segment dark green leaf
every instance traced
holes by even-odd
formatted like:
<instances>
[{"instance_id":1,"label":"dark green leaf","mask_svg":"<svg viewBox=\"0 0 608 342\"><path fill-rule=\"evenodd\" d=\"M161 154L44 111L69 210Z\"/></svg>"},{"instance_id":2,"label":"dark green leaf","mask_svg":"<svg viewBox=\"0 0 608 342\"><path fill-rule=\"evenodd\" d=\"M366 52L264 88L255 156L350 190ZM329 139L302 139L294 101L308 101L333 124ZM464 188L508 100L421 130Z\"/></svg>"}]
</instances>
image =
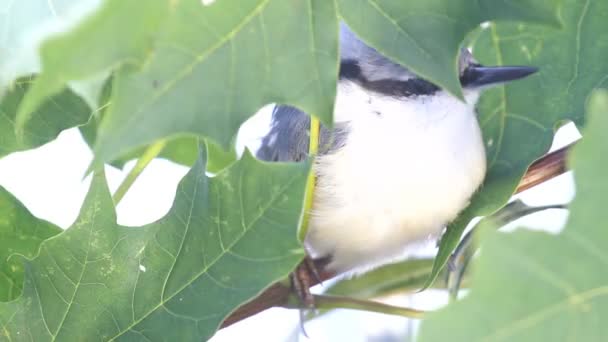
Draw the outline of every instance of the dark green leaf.
<instances>
[{"instance_id":1,"label":"dark green leaf","mask_svg":"<svg viewBox=\"0 0 608 342\"><path fill-rule=\"evenodd\" d=\"M529 165L548 150L552 141L554 131L563 121L572 120L578 124L584 123L584 105L588 95L594 88L608 85L608 64L604 61L608 53L608 33L606 22L608 15L608 2L568 0L564 2L561 13L563 30L520 24L495 24L482 34L475 45L476 56L485 64L521 64L541 67L538 75L486 93L479 104L480 120L486 144L489 168L486 180L481 190L472 201L471 205L450 227L442 239L435 267L435 274L441 269L458 242L467 224L473 217L491 214L507 202Z\"/></svg>"},{"instance_id":2,"label":"dark green leaf","mask_svg":"<svg viewBox=\"0 0 608 342\"><path fill-rule=\"evenodd\" d=\"M74 225L57 238L42 243L38 257L27 263L23 295L14 302L0 303L0 335L9 340L105 341L109 340L200 341L210 337L225 317L238 306L288 274L302 258L304 253L296 234L302 211L305 185L310 164L268 164L257 161L247 153L242 159L213 178L205 177L203 157L180 183L174 205L166 217L155 223L139 228L117 226L112 201L102 174L95 176L91 188L79 217Z\"/></svg>"},{"instance_id":3,"label":"dark green leaf","mask_svg":"<svg viewBox=\"0 0 608 342\"><path fill-rule=\"evenodd\" d=\"M439 85L458 97L462 97L458 74L457 56L462 42L467 34L477 28L483 22L494 20L510 20L558 25L557 12L560 0L527 0L507 1L485 0L479 1L457 0L418 0L414 1L376 0L338 0L340 14L347 24L370 45L385 55L406 66L418 74Z\"/></svg>"},{"instance_id":4,"label":"dark green leaf","mask_svg":"<svg viewBox=\"0 0 608 342\"><path fill-rule=\"evenodd\" d=\"M31 86L32 78L23 78L16 81L0 101L0 158L13 152L37 147L54 139L62 130L86 123L90 118L91 110L84 101L70 90L66 89L43 102L32 115L32 119L25 127L21 141L18 140L15 134L15 119L18 107L27 91Z\"/></svg>"},{"instance_id":5,"label":"dark green leaf","mask_svg":"<svg viewBox=\"0 0 608 342\"><path fill-rule=\"evenodd\" d=\"M606 178L608 171L608 161L601 156L608 155L608 142L605 133L608 128L608 92L601 92L591 99L590 123L585 133L585 138L572 153L571 165L574 170L577 192L565 230L558 235L520 230L512 234L488 233L482 244L482 253L476 261L471 292L465 299L431 316L422 324L420 341L555 341L562 340L585 341L603 341L608 335L608 327L601 318L608 316L608 275L605 271L608 263L608 253L605 247L608 243L608 232L605 227L608 217L604 202L608 189Z\"/></svg>"},{"instance_id":6,"label":"dark green leaf","mask_svg":"<svg viewBox=\"0 0 608 342\"><path fill-rule=\"evenodd\" d=\"M21 292L23 281L23 262L15 254L21 255L30 258L35 256L42 241L55 235L63 231L58 227L48 222L35 217L13 196L6 190L0 186L0 302L8 301L17 297Z\"/></svg>"}]
</instances>

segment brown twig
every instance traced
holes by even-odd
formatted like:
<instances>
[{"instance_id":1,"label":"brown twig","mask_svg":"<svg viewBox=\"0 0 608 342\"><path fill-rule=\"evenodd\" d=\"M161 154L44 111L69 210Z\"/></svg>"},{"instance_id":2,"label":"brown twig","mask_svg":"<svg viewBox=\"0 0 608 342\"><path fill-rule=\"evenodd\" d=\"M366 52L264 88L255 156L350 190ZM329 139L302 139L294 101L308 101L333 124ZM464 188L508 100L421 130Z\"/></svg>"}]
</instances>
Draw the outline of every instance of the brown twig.
<instances>
[{"instance_id":1,"label":"brown twig","mask_svg":"<svg viewBox=\"0 0 608 342\"><path fill-rule=\"evenodd\" d=\"M545 155L533 163L528 169L518 186L515 193L521 192L544 182L562 174L567 171L566 162L566 157L568 152L574 144L573 143L565 147ZM283 284L277 283L270 287L253 300L245 304L230 315L223 323L221 327L223 328L275 306L287 306L290 295L290 289ZM319 281L323 281L331 278L336 275L325 272L321 272ZM310 276L315 284L317 283L314 276Z\"/></svg>"},{"instance_id":2,"label":"brown twig","mask_svg":"<svg viewBox=\"0 0 608 342\"><path fill-rule=\"evenodd\" d=\"M530 188L546 181L562 174L567 171L566 160L566 155L575 143L572 143L567 146L545 155L533 163L528 169L526 173L520 182L515 192L515 193L519 193Z\"/></svg>"}]
</instances>

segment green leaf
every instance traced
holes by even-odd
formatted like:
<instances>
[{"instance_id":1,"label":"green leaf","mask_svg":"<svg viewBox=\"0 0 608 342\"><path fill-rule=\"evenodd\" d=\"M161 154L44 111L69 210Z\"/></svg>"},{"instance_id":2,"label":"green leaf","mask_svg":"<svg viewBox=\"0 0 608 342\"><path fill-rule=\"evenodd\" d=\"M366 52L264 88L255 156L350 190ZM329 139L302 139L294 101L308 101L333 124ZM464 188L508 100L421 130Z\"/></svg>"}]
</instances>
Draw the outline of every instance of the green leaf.
<instances>
[{"instance_id":1,"label":"green leaf","mask_svg":"<svg viewBox=\"0 0 608 342\"><path fill-rule=\"evenodd\" d=\"M485 217L478 221L466 235L462 238L454 252L450 257L449 263L450 267L447 271L447 285L449 293L452 298L457 298L462 282L464 276L469 268L468 265L471 259L478 250L477 232L483 233L484 230L489 228L498 229L526 216L546 210L553 209L567 209L567 205L562 204L558 204L539 206L529 206L519 199L516 199L491 215Z\"/></svg>"},{"instance_id":2,"label":"green leaf","mask_svg":"<svg viewBox=\"0 0 608 342\"><path fill-rule=\"evenodd\" d=\"M518 64L539 66L541 72L527 79L486 92L479 103L480 121L486 144L488 159L488 172L485 183L472 201L470 207L451 225L442 239L436 261L434 275L442 268L457 244L466 226L472 218L493 213L507 202L528 167L533 161L547 152L551 144L554 130L563 122L571 120L580 125L584 123L584 105L588 95L595 88L608 85L608 64L604 62L608 49L608 33L605 22L608 11L608 2L566 0L561 11L563 26L561 30L521 24L495 24L481 34L474 47L475 54L484 64ZM433 276L427 284L432 283Z\"/></svg>"},{"instance_id":3,"label":"green leaf","mask_svg":"<svg viewBox=\"0 0 608 342\"><path fill-rule=\"evenodd\" d=\"M198 157L198 138L191 136L179 136L168 141L158 157L167 159L180 164L190 167L193 165ZM109 79L103 88L100 97L100 101L102 104L94 117L85 125L79 127L82 136L88 145L92 148L95 144L100 121L101 121L110 103L111 95L111 79ZM205 143L207 147L207 171L215 173L226 167L237 159L235 148L226 151L214 141L207 139ZM147 150L148 146L132 151L110 162L110 164L116 167L121 168L129 161L140 158L143 153Z\"/></svg>"},{"instance_id":4,"label":"green leaf","mask_svg":"<svg viewBox=\"0 0 608 342\"><path fill-rule=\"evenodd\" d=\"M608 170L608 161L600 156L608 155L608 141L605 136L608 125L608 92L597 93L591 100L590 120L584 139L572 152L571 165L574 171L577 192L565 230L558 235L520 230L512 234L487 233L482 245L482 253L476 261L471 293L464 299L430 316L422 325L420 341L442 341L447 339L457 341L531 341L552 340L603 341L608 334L608 327L600 320L608 314L608 275L605 271L608 260L608 253L605 247L608 243L608 234L603 223L608 221L608 213L605 209L604 201L608 188L606 177Z\"/></svg>"},{"instance_id":5,"label":"green leaf","mask_svg":"<svg viewBox=\"0 0 608 342\"><path fill-rule=\"evenodd\" d=\"M508 1L484 0L480 1L458 0L428 0L406 1L382 0L338 0L340 15L353 31L371 46L385 55L407 67L418 74L442 87L459 98L463 98L458 77L458 67L457 58L461 44L467 34L477 28L483 22L495 20L503 21L508 20L551 24L555 26L560 24L557 18L557 9L561 0L526 0Z\"/></svg>"},{"instance_id":6,"label":"green leaf","mask_svg":"<svg viewBox=\"0 0 608 342\"><path fill-rule=\"evenodd\" d=\"M23 262L13 255L18 254L30 258L35 256L42 241L60 233L62 230L58 227L46 221L38 219L31 214L23 204L0 185L0 303L14 299L21 293L23 282Z\"/></svg>"},{"instance_id":7,"label":"green leaf","mask_svg":"<svg viewBox=\"0 0 608 342\"><path fill-rule=\"evenodd\" d=\"M228 151L224 150L220 145L216 144L213 140L207 139L206 141L207 149L209 157L208 156L207 171L214 173L219 172L233 163L237 160L236 150L232 148ZM178 155L178 152L172 150L172 145L170 142L165 151L167 155L176 156ZM180 150L181 152L185 152L183 146Z\"/></svg>"},{"instance_id":8,"label":"green leaf","mask_svg":"<svg viewBox=\"0 0 608 342\"><path fill-rule=\"evenodd\" d=\"M107 0L93 15L84 20L75 29L47 40L40 49L42 68L40 75L20 106L16 121L18 130L31 119L31 115L45 99L59 92L66 87L69 81L85 80L99 75L122 63L141 66L150 53L156 37L154 33L158 30L167 12L170 12L170 0L158 0L148 1L144 7L139 0Z\"/></svg>"},{"instance_id":9,"label":"green leaf","mask_svg":"<svg viewBox=\"0 0 608 342\"><path fill-rule=\"evenodd\" d=\"M54 139L64 129L86 123L91 115L91 111L87 104L77 95L70 90L66 89L44 101L32 115L33 119L25 127L21 141L15 134L15 117L17 113L17 109L23 98L31 86L33 78L23 78L16 81L0 101L0 158L13 152L37 147Z\"/></svg>"},{"instance_id":10,"label":"green leaf","mask_svg":"<svg viewBox=\"0 0 608 342\"><path fill-rule=\"evenodd\" d=\"M304 251L298 241L296 234L302 211L305 185L311 163L289 164L268 164L257 161L248 153L243 158L213 178L205 177L203 156L179 185L174 205L167 216L155 223L139 228L117 226L112 200L102 174L96 175L76 223L60 236L42 243L39 256L27 263L23 295L14 302L0 303L0 336L7 340L66 341L146 340L155 341L198 341L208 339L231 311L289 273L303 257Z\"/></svg>"},{"instance_id":11,"label":"green leaf","mask_svg":"<svg viewBox=\"0 0 608 342\"><path fill-rule=\"evenodd\" d=\"M278 0L225 0L204 8L197 0L186 0L176 6L174 14L169 20L150 62L142 72L123 71L116 76L112 106L103 121L95 154L98 160L110 160L117 153L180 132L186 132L208 136L225 146L229 144L241 123L265 104L271 102L289 103L321 118L326 123L330 124L337 72L337 23L332 2L321 0L282 1ZM202 23L194 29L190 22Z\"/></svg>"},{"instance_id":12,"label":"green leaf","mask_svg":"<svg viewBox=\"0 0 608 342\"><path fill-rule=\"evenodd\" d=\"M158 157L166 159L182 165L190 167L195 163L198 153L198 138L190 136L182 136L170 140L162 150ZM238 159L234 146L227 151L213 140L206 139L207 153L207 171L213 173L217 173ZM147 149L149 145L128 153L108 163L115 167L122 169L128 161L139 159ZM92 120L85 125L80 127L80 132L87 144L91 147L95 144L96 132L97 126L95 120Z\"/></svg>"},{"instance_id":13,"label":"green leaf","mask_svg":"<svg viewBox=\"0 0 608 342\"><path fill-rule=\"evenodd\" d=\"M121 66L115 78L111 105L103 120L96 149L96 161L111 161L130 151L159 139L182 133L189 133L211 137L226 147L232 139L241 123L265 104L274 102L291 104L321 118L326 124L331 125L338 65L338 25L333 2L324 0L223 0L206 7L200 0L164 1L157 0L142 8L139 1L109 0L101 10L75 30L48 42L42 50L43 70L39 80L20 108L18 119L19 124L27 122L30 113L46 96L64 87L67 81L89 77L112 66ZM139 28L134 34L131 27Z\"/></svg>"}]
</instances>

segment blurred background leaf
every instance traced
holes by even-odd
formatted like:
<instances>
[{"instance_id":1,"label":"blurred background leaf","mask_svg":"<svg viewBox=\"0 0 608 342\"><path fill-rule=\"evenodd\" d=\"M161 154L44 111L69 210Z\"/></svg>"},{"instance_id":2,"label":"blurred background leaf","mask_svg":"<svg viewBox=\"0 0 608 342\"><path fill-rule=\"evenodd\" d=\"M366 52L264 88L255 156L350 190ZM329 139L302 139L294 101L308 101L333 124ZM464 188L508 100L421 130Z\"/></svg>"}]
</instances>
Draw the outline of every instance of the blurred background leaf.
<instances>
[{"instance_id":1,"label":"blurred background leaf","mask_svg":"<svg viewBox=\"0 0 608 342\"><path fill-rule=\"evenodd\" d=\"M40 72L40 58L38 52L40 45L48 38L58 33L67 31L74 27L85 17L96 10L103 0L81 0L77 1L67 0L32 0L24 1L0 0L0 99L11 84L18 78ZM85 87L75 87L81 90L81 94L90 99L95 99L95 91L90 91Z\"/></svg>"},{"instance_id":2,"label":"blurred background leaf","mask_svg":"<svg viewBox=\"0 0 608 342\"><path fill-rule=\"evenodd\" d=\"M608 326L602 323L602 318L608 316L608 276L606 272L608 235L604 225L608 218L604 203L605 196L608 191L608 161L602 157L608 154L608 141L605 136L608 125L608 91L596 92L590 103L590 123L585 131L585 139L576 147L570 158L575 177L577 195L571 206L571 213L565 230L558 235L520 230L511 234L486 232L480 257L474 261L475 270L470 294L462 300L428 317L422 325L420 341L526 341L553 340L602 341L608 334Z\"/></svg>"},{"instance_id":3,"label":"blurred background leaf","mask_svg":"<svg viewBox=\"0 0 608 342\"><path fill-rule=\"evenodd\" d=\"M490 65L529 65L541 67L539 73L524 80L488 91L482 97L478 106L480 114L479 119L483 131L488 157L488 171L484 185L474 197L470 205L449 228L442 238L432 280L443 266L460 239L465 228L472 218L490 214L498 209L508 201L528 166L537 158L547 152L551 145L554 132L560 125L569 120L580 126L584 123L584 105L591 90L608 84L608 64L604 61L608 51L608 33L606 22L608 15L608 1L590 1L565 0L561 9L562 29L522 24L505 23L491 24L478 38L474 45L474 53L482 63Z\"/></svg>"}]
</instances>

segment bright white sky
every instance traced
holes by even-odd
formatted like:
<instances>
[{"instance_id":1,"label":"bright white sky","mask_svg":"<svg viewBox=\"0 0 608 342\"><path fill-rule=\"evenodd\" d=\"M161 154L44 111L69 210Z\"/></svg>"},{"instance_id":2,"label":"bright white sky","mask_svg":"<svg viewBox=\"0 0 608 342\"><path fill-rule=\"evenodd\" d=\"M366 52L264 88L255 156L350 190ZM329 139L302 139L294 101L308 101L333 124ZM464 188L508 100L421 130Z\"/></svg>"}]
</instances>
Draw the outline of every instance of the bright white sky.
<instances>
[{"instance_id":1,"label":"bright white sky","mask_svg":"<svg viewBox=\"0 0 608 342\"><path fill-rule=\"evenodd\" d=\"M90 179L81 180L93 156L75 128L64 132L54 141L34 150L12 154L0 160L0 184L22 201L34 215L66 228L75 220L89 185ZM119 224L137 226L149 223L162 217L169 209L173 201L177 184L188 170L184 167L162 160L155 160L143 173L117 208ZM397 337L405 333L409 323L404 318L342 310L324 319L310 322L306 329L312 341L333 341L338 340L367 341L367 337L386 337L391 334ZM248 319L220 332L213 338L214 342L246 340L254 336L263 336L266 341L279 341L294 340L298 334L298 312L289 310L273 309L255 317ZM537 205L569 202L574 193L571 175L564 175L524 193L520 197L529 204ZM255 117L242 128L239 144L257 145L260 132L264 132L268 123L269 111L267 107L261 115ZM440 294L428 291L412 297L391 298L391 303L405 305L423 309L431 309L441 305L445 297ZM567 216L565 212L553 210L533 215L526 219L525 224L536 228L559 229ZM558 148L578 138L579 134L572 124L559 131L554 148ZM106 169L109 184L112 191L116 189L127 172L108 167ZM132 161L125 169L129 170L133 165ZM432 248L427 248L426 253L432 253Z\"/></svg>"}]
</instances>

